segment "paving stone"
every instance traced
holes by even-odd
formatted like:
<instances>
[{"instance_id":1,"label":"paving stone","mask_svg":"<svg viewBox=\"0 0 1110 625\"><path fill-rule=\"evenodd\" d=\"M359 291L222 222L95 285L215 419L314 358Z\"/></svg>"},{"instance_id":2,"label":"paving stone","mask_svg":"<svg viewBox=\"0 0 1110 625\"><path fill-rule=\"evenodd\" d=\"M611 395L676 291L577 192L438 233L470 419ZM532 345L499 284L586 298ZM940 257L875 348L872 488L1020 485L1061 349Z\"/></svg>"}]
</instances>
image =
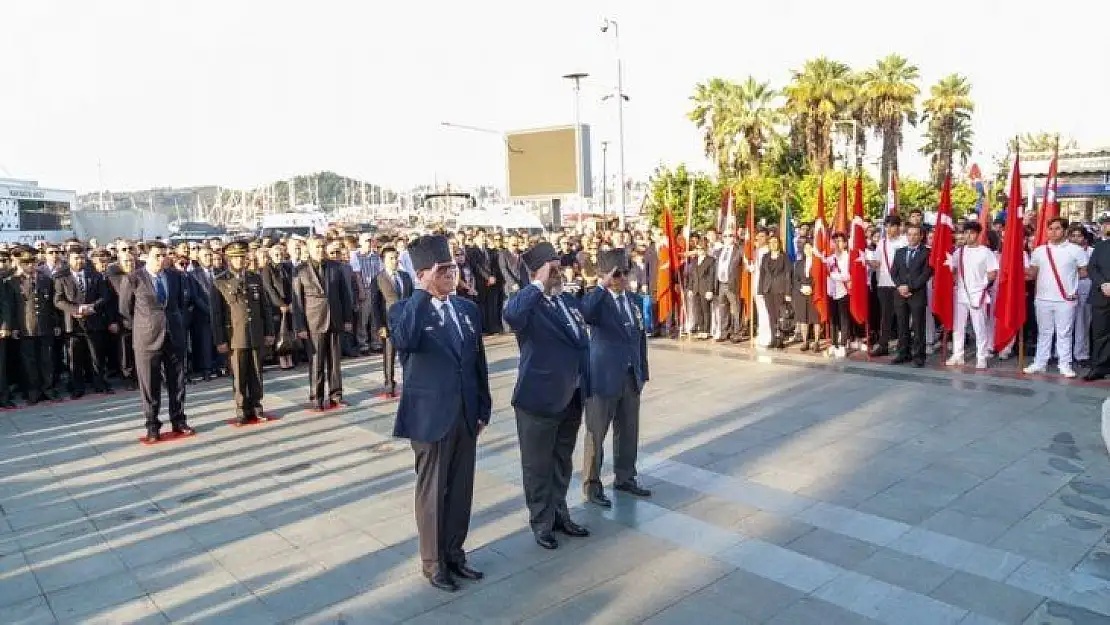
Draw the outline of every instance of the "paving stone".
<instances>
[{"instance_id":1,"label":"paving stone","mask_svg":"<svg viewBox=\"0 0 1110 625\"><path fill-rule=\"evenodd\" d=\"M150 598L143 596L122 603L102 608L73 620L59 618L59 623L66 625L72 624L109 625L117 625L122 622L131 625L158 625L169 623L168 619L164 616Z\"/></svg>"},{"instance_id":2,"label":"paving stone","mask_svg":"<svg viewBox=\"0 0 1110 625\"><path fill-rule=\"evenodd\" d=\"M843 568L851 569L874 554L880 548L875 545L818 528L788 544L787 548L791 550Z\"/></svg>"},{"instance_id":3,"label":"paving stone","mask_svg":"<svg viewBox=\"0 0 1110 625\"><path fill-rule=\"evenodd\" d=\"M928 594L954 574L954 570L918 557L908 555L886 548L879 548L873 555L853 567L855 571L882 581L922 594Z\"/></svg>"},{"instance_id":4,"label":"paving stone","mask_svg":"<svg viewBox=\"0 0 1110 625\"><path fill-rule=\"evenodd\" d=\"M1021 623L1044 600L1042 596L1008 586L1004 584L961 572L957 572L945 582L931 593L932 597L953 605L959 606L977 614L997 619L1009 623Z\"/></svg>"},{"instance_id":5,"label":"paving stone","mask_svg":"<svg viewBox=\"0 0 1110 625\"><path fill-rule=\"evenodd\" d=\"M142 597L145 593L130 572L122 573L94 579L86 583L47 593L47 599L57 619L63 621L75 620L86 615L96 615L102 609Z\"/></svg>"},{"instance_id":6,"label":"paving stone","mask_svg":"<svg viewBox=\"0 0 1110 625\"><path fill-rule=\"evenodd\" d=\"M53 625L56 621L44 597L38 596L33 598L0 607L0 622L9 625Z\"/></svg>"},{"instance_id":7,"label":"paving stone","mask_svg":"<svg viewBox=\"0 0 1110 625\"><path fill-rule=\"evenodd\" d=\"M687 601L697 599L698 601L721 606L756 623L762 623L805 596L803 592L744 570L737 570L714 582L690 597Z\"/></svg>"},{"instance_id":8,"label":"paving stone","mask_svg":"<svg viewBox=\"0 0 1110 625\"><path fill-rule=\"evenodd\" d=\"M854 613L816 598L806 597L793 604L768 621L766 625L875 625L878 621Z\"/></svg>"}]
</instances>

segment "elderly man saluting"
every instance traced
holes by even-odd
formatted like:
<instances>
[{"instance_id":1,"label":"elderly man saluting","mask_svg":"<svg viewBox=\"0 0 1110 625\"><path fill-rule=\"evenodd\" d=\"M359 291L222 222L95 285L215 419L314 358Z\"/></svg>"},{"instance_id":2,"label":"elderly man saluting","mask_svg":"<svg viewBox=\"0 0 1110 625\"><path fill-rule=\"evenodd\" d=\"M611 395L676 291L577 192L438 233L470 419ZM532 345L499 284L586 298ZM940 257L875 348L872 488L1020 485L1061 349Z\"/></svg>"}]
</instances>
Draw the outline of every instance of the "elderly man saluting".
<instances>
[{"instance_id":1,"label":"elderly man saluting","mask_svg":"<svg viewBox=\"0 0 1110 625\"><path fill-rule=\"evenodd\" d=\"M454 295L458 273L446 237L421 236L408 247L419 286L412 296L395 303L389 310L389 335L402 362L404 390L400 399L393 436L410 439L416 457L416 515L423 572L433 587L452 592L458 589L456 577L478 581L484 574L467 566L463 544L467 536L473 495L477 438L491 418L491 399L479 311L473 303Z\"/></svg>"},{"instance_id":2,"label":"elderly man saluting","mask_svg":"<svg viewBox=\"0 0 1110 625\"><path fill-rule=\"evenodd\" d=\"M589 387L589 340L584 320L574 299L561 293L560 255L548 242L542 242L523 254L523 263L534 277L531 283L512 295L505 307L504 318L515 333L520 353L518 376L512 400L520 443L524 493L536 542L546 549L555 549L559 545L552 533L553 529L571 537L588 537L588 530L570 520L566 497L573 468L573 453L582 418L586 392Z\"/></svg>"}]
</instances>

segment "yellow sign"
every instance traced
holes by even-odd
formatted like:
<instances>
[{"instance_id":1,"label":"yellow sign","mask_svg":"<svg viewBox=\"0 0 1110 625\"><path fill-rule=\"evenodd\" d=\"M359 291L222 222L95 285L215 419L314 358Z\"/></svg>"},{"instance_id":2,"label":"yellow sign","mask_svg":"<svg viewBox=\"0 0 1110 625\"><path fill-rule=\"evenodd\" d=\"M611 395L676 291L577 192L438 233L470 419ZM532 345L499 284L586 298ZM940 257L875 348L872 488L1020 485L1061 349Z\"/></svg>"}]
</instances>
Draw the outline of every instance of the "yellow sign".
<instances>
[{"instance_id":1,"label":"yellow sign","mask_svg":"<svg viewBox=\"0 0 1110 625\"><path fill-rule=\"evenodd\" d=\"M581 142L573 126L525 130L506 133L508 192L510 199L536 199L581 194L586 197L591 197L591 186L589 152L589 126L583 125L581 129Z\"/></svg>"}]
</instances>

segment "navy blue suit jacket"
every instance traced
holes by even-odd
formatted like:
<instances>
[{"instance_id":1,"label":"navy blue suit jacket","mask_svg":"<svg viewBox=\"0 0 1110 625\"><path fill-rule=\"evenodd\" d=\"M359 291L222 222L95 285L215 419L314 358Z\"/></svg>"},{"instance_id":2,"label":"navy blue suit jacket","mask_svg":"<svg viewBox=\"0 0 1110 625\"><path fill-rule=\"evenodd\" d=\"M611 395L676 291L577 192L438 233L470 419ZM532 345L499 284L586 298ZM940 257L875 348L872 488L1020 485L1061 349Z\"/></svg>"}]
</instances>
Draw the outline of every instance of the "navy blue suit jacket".
<instances>
[{"instance_id":1,"label":"navy blue suit jacket","mask_svg":"<svg viewBox=\"0 0 1110 625\"><path fill-rule=\"evenodd\" d=\"M403 389L398 408L393 435L418 442L431 443L444 439L460 414L471 432L476 434L478 422L488 423L491 415L491 399L486 358L477 306L464 298L451 296L450 301L459 318L463 338L461 351L455 347L450 328L445 327L426 290L416 290L411 297L396 302L389 310L389 325L390 337L403 366Z\"/></svg>"},{"instance_id":2,"label":"navy blue suit jacket","mask_svg":"<svg viewBox=\"0 0 1110 625\"><path fill-rule=\"evenodd\" d=\"M599 286L587 291L581 302L581 312L590 329L590 383L589 396L618 397L623 391L626 378L631 367L639 391L649 378L648 369L646 333L644 329L641 300L638 295L625 291L634 321L629 321L627 316L620 311L608 290Z\"/></svg>"},{"instance_id":3,"label":"navy blue suit jacket","mask_svg":"<svg viewBox=\"0 0 1110 625\"><path fill-rule=\"evenodd\" d=\"M568 323L567 318L554 300L548 300L537 286L530 284L510 297L505 307L504 318L515 333L520 355L517 379L511 405L526 411L548 415L558 415L568 406L581 387L583 400L589 388L590 371L589 344L587 329L576 301L568 295L559 295L578 328L577 336Z\"/></svg>"}]
</instances>

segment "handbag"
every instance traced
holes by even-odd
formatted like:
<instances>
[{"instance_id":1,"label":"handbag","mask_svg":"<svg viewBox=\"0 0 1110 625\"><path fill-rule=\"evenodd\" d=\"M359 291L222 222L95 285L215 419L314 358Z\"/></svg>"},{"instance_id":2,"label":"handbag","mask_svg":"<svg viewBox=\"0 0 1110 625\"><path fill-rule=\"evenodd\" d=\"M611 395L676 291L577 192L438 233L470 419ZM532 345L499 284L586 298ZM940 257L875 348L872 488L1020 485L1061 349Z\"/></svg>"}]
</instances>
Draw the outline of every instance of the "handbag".
<instances>
[{"instance_id":1,"label":"handbag","mask_svg":"<svg viewBox=\"0 0 1110 625\"><path fill-rule=\"evenodd\" d=\"M280 319L278 335L275 342L275 350L277 354L282 356L294 353L298 348L298 340L292 326L290 314L287 312L283 312Z\"/></svg>"}]
</instances>

